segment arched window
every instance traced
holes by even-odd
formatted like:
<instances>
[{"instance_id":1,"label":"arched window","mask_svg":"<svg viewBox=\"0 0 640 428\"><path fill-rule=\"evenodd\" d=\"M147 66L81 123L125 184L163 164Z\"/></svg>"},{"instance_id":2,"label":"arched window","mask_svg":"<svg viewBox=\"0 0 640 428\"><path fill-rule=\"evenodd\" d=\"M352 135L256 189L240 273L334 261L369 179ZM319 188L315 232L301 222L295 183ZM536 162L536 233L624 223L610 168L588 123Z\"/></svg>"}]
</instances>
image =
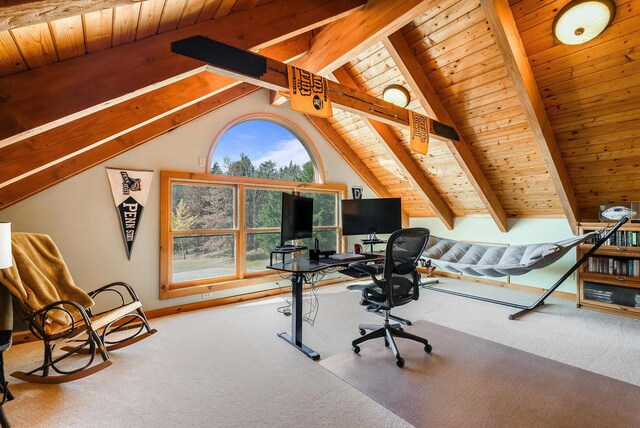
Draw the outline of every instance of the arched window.
<instances>
[{"instance_id":1,"label":"arched window","mask_svg":"<svg viewBox=\"0 0 640 428\"><path fill-rule=\"evenodd\" d=\"M283 120L270 117L243 118L225 128L214 143L210 159L210 173L214 174L302 182L316 182L320 181L317 173L320 169L317 164L318 158L312 145L301 136L302 132Z\"/></svg>"}]
</instances>

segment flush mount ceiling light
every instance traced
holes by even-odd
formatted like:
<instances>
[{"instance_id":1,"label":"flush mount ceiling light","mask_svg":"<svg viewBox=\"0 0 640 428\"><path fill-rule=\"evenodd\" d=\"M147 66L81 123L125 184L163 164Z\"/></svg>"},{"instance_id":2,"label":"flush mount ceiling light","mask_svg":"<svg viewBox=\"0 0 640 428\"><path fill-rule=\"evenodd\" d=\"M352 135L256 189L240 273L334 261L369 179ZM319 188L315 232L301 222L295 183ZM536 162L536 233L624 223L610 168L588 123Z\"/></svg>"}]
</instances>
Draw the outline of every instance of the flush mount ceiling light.
<instances>
[{"instance_id":1,"label":"flush mount ceiling light","mask_svg":"<svg viewBox=\"0 0 640 428\"><path fill-rule=\"evenodd\" d=\"M589 41L596 37L606 29L615 17L616 7L614 0L573 0L564 6L556 16L553 22L553 33L559 41L565 44L575 45L584 43Z\"/></svg>"},{"instance_id":2,"label":"flush mount ceiling light","mask_svg":"<svg viewBox=\"0 0 640 428\"><path fill-rule=\"evenodd\" d=\"M410 99L410 95L408 90L402 86L397 84L391 84L384 88L382 96L384 100L397 105L404 108L409 104Z\"/></svg>"}]
</instances>

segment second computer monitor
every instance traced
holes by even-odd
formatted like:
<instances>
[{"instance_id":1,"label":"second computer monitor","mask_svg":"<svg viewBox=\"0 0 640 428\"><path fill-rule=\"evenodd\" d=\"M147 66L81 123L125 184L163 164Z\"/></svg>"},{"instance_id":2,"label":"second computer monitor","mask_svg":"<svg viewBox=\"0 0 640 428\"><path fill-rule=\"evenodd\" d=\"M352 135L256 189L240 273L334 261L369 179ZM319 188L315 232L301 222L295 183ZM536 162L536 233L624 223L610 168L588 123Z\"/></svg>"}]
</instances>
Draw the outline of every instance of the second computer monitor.
<instances>
[{"instance_id":1,"label":"second computer monitor","mask_svg":"<svg viewBox=\"0 0 640 428\"><path fill-rule=\"evenodd\" d=\"M385 198L383 199L364 199L342 200L342 219L343 235L374 235L377 233L391 233L402 228L401 198Z\"/></svg>"}]
</instances>

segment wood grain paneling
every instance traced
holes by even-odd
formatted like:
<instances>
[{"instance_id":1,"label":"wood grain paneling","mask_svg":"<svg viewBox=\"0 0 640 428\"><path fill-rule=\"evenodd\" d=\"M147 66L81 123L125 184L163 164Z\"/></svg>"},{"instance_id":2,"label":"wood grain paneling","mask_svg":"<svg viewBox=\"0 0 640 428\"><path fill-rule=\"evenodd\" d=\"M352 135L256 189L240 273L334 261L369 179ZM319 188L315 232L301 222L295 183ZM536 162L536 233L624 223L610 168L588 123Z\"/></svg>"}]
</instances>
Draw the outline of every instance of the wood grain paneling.
<instances>
[{"instance_id":1,"label":"wood grain paneling","mask_svg":"<svg viewBox=\"0 0 640 428\"><path fill-rule=\"evenodd\" d=\"M222 2L221 0L205 0L196 22L202 22L206 20L213 19Z\"/></svg>"},{"instance_id":2,"label":"wood grain paneling","mask_svg":"<svg viewBox=\"0 0 640 428\"><path fill-rule=\"evenodd\" d=\"M45 23L34 25L11 30L11 33L24 60L29 68L38 68L58 61L58 58L49 26Z\"/></svg>"},{"instance_id":3,"label":"wood grain paneling","mask_svg":"<svg viewBox=\"0 0 640 428\"><path fill-rule=\"evenodd\" d=\"M85 37L86 52L90 53L111 47L111 43L113 26L113 9L105 9L100 11L89 13L83 15L83 22Z\"/></svg>"},{"instance_id":4,"label":"wood grain paneling","mask_svg":"<svg viewBox=\"0 0 640 428\"><path fill-rule=\"evenodd\" d=\"M460 0L427 19L414 21L414 25L402 29L404 34L452 119L457 125L470 150L497 196L508 216L561 214L562 210L545 167L525 118L508 75L502 55L496 45L479 2ZM527 153L518 164L508 163L499 155L504 152Z\"/></svg>"},{"instance_id":5,"label":"wood grain paneling","mask_svg":"<svg viewBox=\"0 0 640 428\"><path fill-rule=\"evenodd\" d=\"M50 22L50 27L58 55L59 60L64 60L85 54L85 49L83 25L82 19L79 15Z\"/></svg>"},{"instance_id":6,"label":"wood grain paneling","mask_svg":"<svg viewBox=\"0 0 640 428\"><path fill-rule=\"evenodd\" d=\"M140 10L138 24L136 31L136 40L142 39L157 34L160 21L165 2L165 0L150 0L142 2Z\"/></svg>"},{"instance_id":7,"label":"wood grain paneling","mask_svg":"<svg viewBox=\"0 0 640 428\"><path fill-rule=\"evenodd\" d=\"M178 28L182 28L187 26L192 25L198 22L198 18L203 8L205 1L203 0L187 0L184 7L183 11L178 24Z\"/></svg>"},{"instance_id":8,"label":"wood grain paneling","mask_svg":"<svg viewBox=\"0 0 640 428\"><path fill-rule=\"evenodd\" d=\"M134 41L136 37L136 33L138 25L138 21L140 10L140 3L137 4L122 6L115 8L114 13L112 37L112 45L116 46Z\"/></svg>"},{"instance_id":9,"label":"wood grain paneling","mask_svg":"<svg viewBox=\"0 0 640 428\"><path fill-rule=\"evenodd\" d=\"M463 140L507 216L556 216L564 213L559 198L495 38L490 29L482 4L477 0L431 0L423 2L370 1L358 15L315 31L310 52L297 63L321 71L343 65L358 86L377 98L388 83L409 84L380 40L375 28L392 28L397 17L406 25L399 31L408 45L405 55L413 55ZM173 76L177 70L162 74L167 62L151 42L160 32L182 31L200 23L268 4L275 0L94 0L90 9L78 9L81 2L58 0L47 3L53 8L44 11L44 1L21 2L25 9L14 11L23 21L0 33L0 135L5 138L139 88L132 85ZM596 39L579 46L561 45L550 33L554 16L569 0L509 0L509 4L553 134L583 216L594 217L601 203L640 200L640 184L634 173L640 164L640 0L616 0L618 11L613 24ZM366 174L381 194L402 197L405 210L412 216L436 216L421 193L360 117L336 108L334 117L329 120L344 149L370 171ZM412 162L423 172L454 215L487 215L486 207L446 143L434 139L426 156L411 154ZM257 38L255 29L277 24L261 16L239 36L247 47ZM390 125L388 136L408 151L408 130ZM57 174L55 165L32 177L32 185L39 188ZM409 108L423 114L434 114L422 106L413 90ZM310 37L290 41L298 52L308 51ZM77 162L69 159L60 162L60 169L75 174ZM133 70L117 75L112 69L119 63L132 63ZM11 189L12 195L28 193L26 179ZM58 152L34 155L34 159L51 162ZM6 10L0 10L0 31L8 23ZM136 75L146 58L156 64ZM122 44L120 54L106 55L111 48ZM406 11L422 13L408 21ZM101 133L108 134L105 121L100 120ZM82 135L71 129L75 141L82 141ZM140 53L129 47L140 41ZM85 53L97 53L89 61Z\"/></svg>"},{"instance_id":10,"label":"wood grain paneling","mask_svg":"<svg viewBox=\"0 0 640 428\"><path fill-rule=\"evenodd\" d=\"M325 0L321 2L306 0L287 0L277 4L272 3L260 8L234 14L137 41L97 52L91 56L85 55L52 65L45 70L38 68L23 73L6 76L0 79L0 91L4 97L3 109L0 109L0 140L99 104L180 75L200 67L202 63L171 53L169 49L171 42L198 34L208 36L244 48L263 48L267 45L305 33L311 28L323 25L358 9L362 4L362 0ZM295 10L282 4L294 4L298 6ZM47 87L47 93L40 91L41 87Z\"/></svg>"},{"instance_id":11,"label":"wood grain paneling","mask_svg":"<svg viewBox=\"0 0 640 428\"><path fill-rule=\"evenodd\" d=\"M0 77L11 74L17 73L26 70L27 66L15 43L15 42L9 31L0 31Z\"/></svg>"},{"instance_id":12,"label":"wood grain paneling","mask_svg":"<svg viewBox=\"0 0 640 428\"><path fill-rule=\"evenodd\" d=\"M158 33L163 33L169 31L174 30L178 28L178 24L185 6L187 0L172 0L170 1L166 1L159 24Z\"/></svg>"},{"instance_id":13,"label":"wood grain paneling","mask_svg":"<svg viewBox=\"0 0 640 428\"><path fill-rule=\"evenodd\" d=\"M566 0L546 0L537 2L539 7L534 10L529 9L530 0L522 0L512 6L517 26L523 37L523 42L553 130L584 218L596 218L600 204L640 200L640 187L637 181L637 167L640 163L640 155L636 149L640 136L640 47L640 29L637 24L640 16L640 0L617 0L617 13L612 25L599 36L585 44L572 46L559 44L551 34L551 24L556 10L567 4Z\"/></svg>"}]
</instances>

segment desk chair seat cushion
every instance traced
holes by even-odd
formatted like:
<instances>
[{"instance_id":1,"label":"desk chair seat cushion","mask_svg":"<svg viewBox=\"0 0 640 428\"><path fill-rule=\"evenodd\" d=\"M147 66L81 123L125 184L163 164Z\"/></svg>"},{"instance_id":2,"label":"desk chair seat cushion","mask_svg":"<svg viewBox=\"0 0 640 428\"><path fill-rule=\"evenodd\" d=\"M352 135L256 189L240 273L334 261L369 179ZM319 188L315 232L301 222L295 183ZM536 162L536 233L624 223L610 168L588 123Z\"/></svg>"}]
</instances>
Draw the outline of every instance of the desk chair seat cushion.
<instances>
[{"instance_id":1,"label":"desk chair seat cushion","mask_svg":"<svg viewBox=\"0 0 640 428\"><path fill-rule=\"evenodd\" d=\"M32 233L22 233L14 232L12 236L12 249L14 262L12 267L0 270L0 281L15 297L19 299L21 304L33 311L37 311L52 303L66 300L76 302L86 309L94 305L94 302L87 292L76 286L58 248L48 235ZM67 327L72 321L64 311L48 311L47 327L52 331ZM64 307L73 314L76 310L72 307Z\"/></svg>"},{"instance_id":2,"label":"desk chair seat cushion","mask_svg":"<svg viewBox=\"0 0 640 428\"><path fill-rule=\"evenodd\" d=\"M418 296L414 293L415 289L413 279L413 275L407 275L410 277L392 277L391 279L393 291L393 297L394 305L404 304L411 300L417 300ZM364 288L362 292L361 306L371 306L372 304L381 309L391 309L389 304L386 293L379 285L371 285ZM386 283L383 279L380 285L384 287Z\"/></svg>"}]
</instances>

